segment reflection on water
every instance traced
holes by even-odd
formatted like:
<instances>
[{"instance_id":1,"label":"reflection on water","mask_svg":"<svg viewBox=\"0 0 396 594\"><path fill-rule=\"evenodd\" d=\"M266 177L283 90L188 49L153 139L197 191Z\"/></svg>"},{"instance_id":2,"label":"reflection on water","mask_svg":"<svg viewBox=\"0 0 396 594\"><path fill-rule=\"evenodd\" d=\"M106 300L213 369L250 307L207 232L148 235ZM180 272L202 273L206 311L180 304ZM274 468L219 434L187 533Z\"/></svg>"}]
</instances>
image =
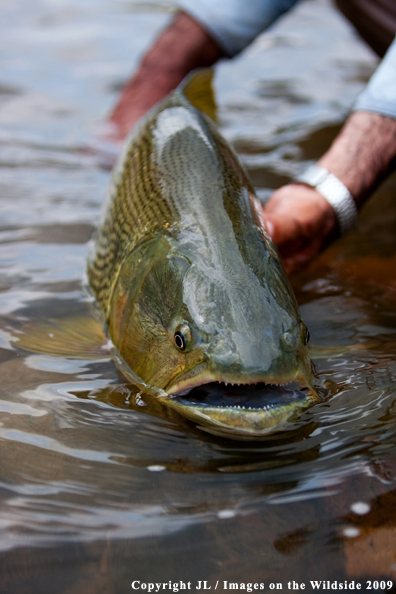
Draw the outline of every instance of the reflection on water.
<instances>
[{"instance_id":1,"label":"reflection on water","mask_svg":"<svg viewBox=\"0 0 396 594\"><path fill-rule=\"evenodd\" d=\"M100 361L82 355L70 359L23 351L7 340L7 333L54 318L86 316L89 309L82 281L87 244L96 222L109 175L84 149L119 88L153 36L169 17L169 9L146 3L95 1L5 0L1 3L0 150L0 256L1 372L0 577L1 593L116 593L130 590L130 581L210 581L263 582L295 580L393 578L396 571L396 530L395 395L396 358L395 179L386 184L364 211L357 231L329 250L293 283L315 346L313 354L319 380L329 393L329 398L308 410L285 432L261 442L240 443L212 437L149 399L142 400L134 387L127 384L105 352ZM262 199L324 150L337 132L342 118L376 62L325 3L317 0L305 3L234 62L221 65L216 81L222 129L241 154Z\"/></svg>"}]
</instances>

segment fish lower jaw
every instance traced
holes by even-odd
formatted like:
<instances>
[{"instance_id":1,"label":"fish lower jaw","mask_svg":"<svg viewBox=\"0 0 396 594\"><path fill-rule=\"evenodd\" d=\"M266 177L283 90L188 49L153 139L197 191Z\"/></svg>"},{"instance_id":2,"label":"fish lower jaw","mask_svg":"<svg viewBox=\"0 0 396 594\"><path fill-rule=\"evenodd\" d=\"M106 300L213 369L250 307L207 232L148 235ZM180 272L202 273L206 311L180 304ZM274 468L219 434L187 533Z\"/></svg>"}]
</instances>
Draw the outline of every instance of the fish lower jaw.
<instances>
[{"instance_id":1,"label":"fish lower jaw","mask_svg":"<svg viewBox=\"0 0 396 594\"><path fill-rule=\"evenodd\" d=\"M240 405L223 407L212 406L188 405L169 398L167 405L184 417L196 423L198 428L214 435L235 440L255 440L265 438L269 435L285 430L291 421L295 419L297 414L313 403L310 399L278 405L265 405L260 408L240 406Z\"/></svg>"}]
</instances>

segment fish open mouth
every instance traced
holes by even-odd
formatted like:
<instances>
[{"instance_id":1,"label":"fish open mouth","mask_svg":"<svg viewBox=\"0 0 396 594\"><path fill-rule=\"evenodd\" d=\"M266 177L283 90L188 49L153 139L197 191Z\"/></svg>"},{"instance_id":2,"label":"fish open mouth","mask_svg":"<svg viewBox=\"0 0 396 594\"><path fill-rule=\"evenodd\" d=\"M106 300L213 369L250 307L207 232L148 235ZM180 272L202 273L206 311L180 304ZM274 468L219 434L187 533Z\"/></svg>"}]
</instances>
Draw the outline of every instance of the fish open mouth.
<instances>
[{"instance_id":1,"label":"fish open mouth","mask_svg":"<svg viewBox=\"0 0 396 594\"><path fill-rule=\"evenodd\" d=\"M297 380L284 385L264 384L266 383L233 385L217 382L211 382L185 390L180 391L166 398L166 404L183 416L198 422L200 429L215 435L223 436L233 439L258 439L272 433L285 429L288 423L295 418L297 413L320 399L317 393L312 388L303 386Z\"/></svg>"},{"instance_id":2,"label":"fish open mouth","mask_svg":"<svg viewBox=\"0 0 396 594\"><path fill-rule=\"evenodd\" d=\"M306 401L306 396L309 388L302 388L296 382L292 382L286 385L269 385L264 383L240 385L227 385L226 383L212 382L175 395L173 399L183 405L188 406L234 408L241 410L250 410L263 411L289 404L293 402Z\"/></svg>"}]
</instances>

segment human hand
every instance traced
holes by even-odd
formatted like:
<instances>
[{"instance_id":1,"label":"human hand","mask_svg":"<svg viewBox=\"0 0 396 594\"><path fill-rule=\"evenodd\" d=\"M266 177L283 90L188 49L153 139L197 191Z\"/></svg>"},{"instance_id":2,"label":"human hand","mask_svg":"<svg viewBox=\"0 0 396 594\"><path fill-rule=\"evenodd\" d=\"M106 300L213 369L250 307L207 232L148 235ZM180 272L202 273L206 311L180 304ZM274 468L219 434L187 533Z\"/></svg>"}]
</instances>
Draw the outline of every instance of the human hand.
<instances>
[{"instance_id":1,"label":"human hand","mask_svg":"<svg viewBox=\"0 0 396 594\"><path fill-rule=\"evenodd\" d=\"M337 235L337 222L335 212L327 200L316 190L303 184L292 183L275 191L262 210L263 221L269 234L279 249L287 274L300 270L312 259Z\"/></svg>"},{"instance_id":2,"label":"human hand","mask_svg":"<svg viewBox=\"0 0 396 594\"><path fill-rule=\"evenodd\" d=\"M358 209L378 185L396 162L396 119L371 112L355 112L350 116L341 132L336 138L330 148L317 164L332 173L350 190ZM334 210L323 196L313 188L303 184L292 183L279 189L275 192L262 210L263 220L269 234L277 245L284 262L286 273L296 272L309 262L329 243L337 236L337 220Z\"/></svg>"}]
</instances>

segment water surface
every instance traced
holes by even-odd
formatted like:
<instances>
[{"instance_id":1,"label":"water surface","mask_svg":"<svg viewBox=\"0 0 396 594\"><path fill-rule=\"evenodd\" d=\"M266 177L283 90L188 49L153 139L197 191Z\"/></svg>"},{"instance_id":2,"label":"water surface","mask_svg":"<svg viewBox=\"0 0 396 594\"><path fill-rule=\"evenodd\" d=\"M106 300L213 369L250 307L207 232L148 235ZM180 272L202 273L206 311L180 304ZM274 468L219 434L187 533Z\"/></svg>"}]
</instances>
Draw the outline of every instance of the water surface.
<instances>
[{"instance_id":1,"label":"water surface","mask_svg":"<svg viewBox=\"0 0 396 594\"><path fill-rule=\"evenodd\" d=\"M396 291L396 182L393 177L366 206L356 231L334 246L293 282L314 345L315 365L320 382L327 388L329 398L304 413L287 431L263 442L241 443L209 436L176 415L167 417L156 405L144 406L108 357L98 361L60 358L26 352L1 340L0 588L2 593L116 594L131 591L131 581L155 582L207 580L214 590L216 581L243 582L283 583L319 579L359 580L366 588L366 579L396 579L396 463L395 459ZM84 151L144 49L171 16L167 5L104 0L2 0L0 32L0 326L5 333L51 318L86 315L89 310L83 280L87 244L97 221L109 176L97 157ZM259 39L241 57L219 66L216 81L222 131L239 151L262 200L327 148L356 96L375 67L375 58L354 36L350 29L324 0L310 0Z\"/></svg>"}]
</instances>

